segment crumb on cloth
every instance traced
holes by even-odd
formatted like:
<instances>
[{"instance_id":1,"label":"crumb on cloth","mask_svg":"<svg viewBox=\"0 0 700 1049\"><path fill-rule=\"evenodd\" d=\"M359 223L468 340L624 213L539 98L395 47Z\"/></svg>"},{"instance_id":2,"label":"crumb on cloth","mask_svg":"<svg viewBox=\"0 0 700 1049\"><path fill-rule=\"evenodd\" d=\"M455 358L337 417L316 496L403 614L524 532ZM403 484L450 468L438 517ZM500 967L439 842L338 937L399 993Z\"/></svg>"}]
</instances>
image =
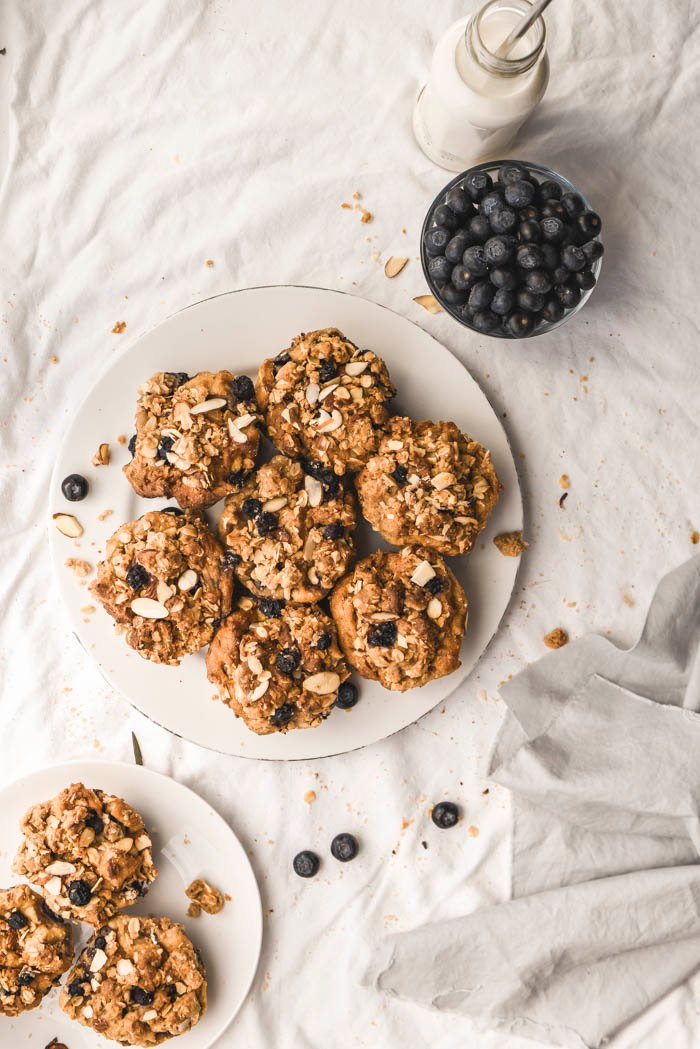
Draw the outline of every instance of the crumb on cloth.
<instances>
[{"instance_id":1,"label":"crumb on cloth","mask_svg":"<svg viewBox=\"0 0 700 1049\"><path fill-rule=\"evenodd\" d=\"M557 649L562 647L568 643L569 637L566 631L561 628L556 628L545 635L543 639L545 646L551 649Z\"/></svg>"}]
</instances>

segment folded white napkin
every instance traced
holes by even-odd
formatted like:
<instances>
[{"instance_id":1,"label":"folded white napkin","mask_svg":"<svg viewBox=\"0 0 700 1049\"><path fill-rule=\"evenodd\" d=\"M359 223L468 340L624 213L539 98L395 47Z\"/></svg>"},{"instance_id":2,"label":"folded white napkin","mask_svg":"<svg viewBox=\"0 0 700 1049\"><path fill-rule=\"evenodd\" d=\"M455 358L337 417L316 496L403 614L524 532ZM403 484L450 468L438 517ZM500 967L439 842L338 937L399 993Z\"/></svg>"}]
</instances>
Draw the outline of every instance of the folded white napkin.
<instances>
[{"instance_id":1,"label":"folded white napkin","mask_svg":"<svg viewBox=\"0 0 700 1049\"><path fill-rule=\"evenodd\" d=\"M365 982L377 989L439 1009L480 1017L502 1030L571 1049L593 1049L700 967L700 715L700 557L696 557L665 577L656 591L641 639L633 650L623 651L597 635L580 639L529 667L501 690L509 712L491 761L491 777L513 791L512 901L467 916L390 937L375 953Z\"/></svg>"}]
</instances>

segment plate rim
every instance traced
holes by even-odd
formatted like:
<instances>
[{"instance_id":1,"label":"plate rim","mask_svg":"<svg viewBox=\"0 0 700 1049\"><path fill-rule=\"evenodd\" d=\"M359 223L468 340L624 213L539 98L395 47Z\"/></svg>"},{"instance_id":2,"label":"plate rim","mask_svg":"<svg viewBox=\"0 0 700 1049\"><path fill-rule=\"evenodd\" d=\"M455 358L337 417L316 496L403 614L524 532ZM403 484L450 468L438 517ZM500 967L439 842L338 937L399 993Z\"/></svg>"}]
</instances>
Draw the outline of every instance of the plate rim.
<instances>
[{"instance_id":1,"label":"plate rim","mask_svg":"<svg viewBox=\"0 0 700 1049\"><path fill-rule=\"evenodd\" d=\"M109 677L97 659L86 647L73 626L72 613L64 598L58 576L57 562L52 554L53 534L50 506L47 517L47 532L53 581L69 616L71 634L91 661L106 684L125 700L133 710L170 735L211 753L253 761L280 762L319 761L355 753L391 739L432 713L441 702L448 702L457 690L478 667L494 640L511 605L522 566L522 558L517 559L510 595L492 631L475 662L465 677L455 684L447 694L411 721L374 740L331 753L318 756L264 756L218 749L214 746L196 741L169 727L141 709L125 691ZM247 292L283 289L328 293L368 303L417 328L450 356L476 386L486 401L501 430L513 465L517 488L518 527L523 530L525 508L519 474L508 431L480 384L467 367L451 349L416 321L382 303L343 289L329 288L316 285L276 283L234 288L204 297L173 311L149 327L105 364L84 394L77 407L74 418L79 416L94 389L113 368L148 336L170 321L189 310L215 300ZM60 484L59 463L65 442L73 420L69 420L62 433L51 474L49 493Z\"/></svg>"}]
</instances>

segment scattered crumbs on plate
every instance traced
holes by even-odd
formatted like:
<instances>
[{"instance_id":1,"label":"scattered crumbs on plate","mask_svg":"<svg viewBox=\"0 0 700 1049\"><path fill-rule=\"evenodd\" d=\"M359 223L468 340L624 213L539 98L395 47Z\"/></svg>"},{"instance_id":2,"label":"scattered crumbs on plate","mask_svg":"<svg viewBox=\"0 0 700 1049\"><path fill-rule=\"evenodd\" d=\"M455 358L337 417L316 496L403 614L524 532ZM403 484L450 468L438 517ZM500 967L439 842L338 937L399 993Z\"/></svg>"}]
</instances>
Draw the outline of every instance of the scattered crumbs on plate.
<instances>
[{"instance_id":1,"label":"scattered crumbs on plate","mask_svg":"<svg viewBox=\"0 0 700 1049\"><path fill-rule=\"evenodd\" d=\"M468 828L468 834L473 838L479 837L479 828L471 824Z\"/></svg>"},{"instance_id":2,"label":"scattered crumbs on plate","mask_svg":"<svg viewBox=\"0 0 700 1049\"><path fill-rule=\"evenodd\" d=\"M362 196L360 192L356 190L352 193L352 197L354 200L358 200L362 199Z\"/></svg>"},{"instance_id":3,"label":"scattered crumbs on plate","mask_svg":"<svg viewBox=\"0 0 700 1049\"><path fill-rule=\"evenodd\" d=\"M373 213L362 206L356 203L353 208L360 213L360 221L364 224L370 223L373 219Z\"/></svg>"},{"instance_id":4,"label":"scattered crumbs on plate","mask_svg":"<svg viewBox=\"0 0 700 1049\"><path fill-rule=\"evenodd\" d=\"M183 844L187 846L191 845L192 844L191 840L187 834L186 833L183 837Z\"/></svg>"},{"instance_id":5,"label":"scattered crumbs on plate","mask_svg":"<svg viewBox=\"0 0 700 1049\"><path fill-rule=\"evenodd\" d=\"M559 480L559 484L562 489L569 489L570 485L570 477L566 474L562 474Z\"/></svg>"},{"instance_id":6,"label":"scattered crumbs on plate","mask_svg":"<svg viewBox=\"0 0 700 1049\"><path fill-rule=\"evenodd\" d=\"M340 206L344 209L352 210L352 206L350 203L346 202L342 202Z\"/></svg>"},{"instance_id":7,"label":"scattered crumbs on plate","mask_svg":"<svg viewBox=\"0 0 700 1049\"><path fill-rule=\"evenodd\" d=\"M404 235L407 235L407 230L405 227L401 229L401 233Z\"/></svg>"},{"instance_id":8,"label":"scattered crumbs on plate","mask_svg":"<svg viewBox=\"0 0 700 1049\"><path fill-rule=\"evenodd\" d=\"M516 557L520 555L529 545L523 538L522 529L510 532L502 533L493 538L493 542L499 551L503 556Z\"/></svg>"},{"instance_id":9,"label":"scattered crumbs on plate","mask_svg":"<svg viewBox=\"0 0 700 1049\"><path fill-rule=\"evenodd\" d=\"M427 841L423 840L422 842L421 840L421 846L426 850L428 849L428 845Z\"/></svg>"},{"instance_id":10,"label":"scattered crumbs on plate","mask_svg":"<svg viewBox=\"0 0 700 1049\"><path fill-rule=\"evenodd\" d=\"M200 910L204 910L208 914L213 915L218 913L223 909L225 902L223 894L214 886L203 879L199 878L192 881L185 891L188 898L195 903Z\"/></svg>"},{"instance_id":11,"label":"scattered crumbs on plate","mask_svg":"<svg viewBox=\"0 0 700 1049\"><path fill-rule=\"evenodd\" d=\"M125 329L128 323L124 321L117 321L112 329L112 333L117 334L121 334Z\"/></svg>"},{"instance_id":12,"label":"scattered crumbs on plate","mask_svg":"<svg viewBox=\"0 0 700 1049\"><path fill-rule=\"evenodd\" d=\"M543 639L545 646L551 649L557 649L562 647L568 643L569 639L568 634L561 628L556 628L545 635Z\"/></svg>"},{"instance_id":13,"label":"scattered crumbs on plate","mask_svg":"<svg viewBox=\"0 0 700 1049\"><path fill-rule=\"evenodd\" d=\"M99 445L97 450L93 456L91 461L93 466L98 467L104 465L109 465L110 461L110 448L109 443L104 442Z\"/></svg>"},{"instance_id":14,"label":"scattered crumbs on plate","mask_svg":"<svg viewBox=\"0 0 700 1049\"><path fill-rule=\"evenodd\" d=\"M231 894L227 893L224 893L224 898L227 902L231 902L233 898Z\"/></svg>"},{"instance_id":15,"label":"scattered crumbs on plate","mask_svg":"<svg viewBox=\"0 0 700 1049\"><path fill-rule=\"evenodd\" d=\"M490 790L489 788L485 788L481 793L485 796L490 794Z\"/></svg>"},{"instance_id":16,"label":"scattered crumbs on plate","mask_svg":"<svg viewBox=\"0 0 700 1049\"><path fill-rule=\"evenodd\" d=\"M213 259L207 259L205 265L209 268L213 268L215 264Z\"/></svg>"},{"instance_id":17,"label":"scattered crumbs on plate","mask_svg":"<svg viewBox=\"0 0 700 1049\"><path fill-rule=\"evenodd\" d=\"M111 509L106 509L99 514L97 519L102 522L107 519L111 515L115 512Z\"/></svg>"},{"instance_id":18,"label":"scattered crumbs on plate","mask_svg":"<svg viewBox=\"0 0 700 1049\"><path fill-rule=\"evenodd\" d=\"M310 806L314 803L317 798L317 794L314 790L310 789L304 795L303 799L306 804Z\"/></svg>"},{"instance_id":19,"label":"scattered crumbs on plate","mask_svg":"<svg viewBox=\"0 0 700 1049\"><path fill-rule=\"evenodd\" d=\"M123 434L121 434L117 436L117 443L122 446L125 446L127 442L127 437Z\"/></svg>"},{"instance_id":20,"label":"scattered crumbs on plate","mask_svg":"<svg viewBox=\"0 0 700 1049\"><path fill-rule=\"evenodd\" d=\"M624 604L630 608L635 607L636 601L634 597L627 591L623 591L622 595Z\"/></svg>"},{"instance_id":21,"label":"scattered crumbs on plate","mask_svg":"<svg viewBox=\"0 0 700 1049\"><path fill-rule=\"evenodd\" d=\"M195 901L191 901L187 909L186 913L188 917L193 918L198 918L201 914L202 909L200 905Z\"/></svg>"},{"instance_id":22,"label":"scattered crumbs on plate","mask_svg":"<svg viewBox=\"0 0 700 1049\"><path fill-rule=\"evenodd\" d=\"M566 490L561 496L559 500L559 506L562 510L564 508L564 504L566 499L567 499L569 493Z\"/></svg>"},{"instance_id":23,"label":"scattered crumbs on plate","mask_svg":"<svg viewBox=\"0 0 700 1049\"><path fill-rule=\"evenodd\" d=\"M91 574L93 570L92 565L87 561L77 558L71 558L66 559L65 564L78 578L84 578Z\"/></svg>"},{"instance_id":24,"label":"scattered crumbs on plate","mask_svg":"<svg viewBox=\"0 0 700 1049\"><path fill-rule=\"evenodd\" d=\"M691 544L696 545L700 542L700 534L697 530L693 529L690 534L690 538Z\"/></svg>"},{"instance_id":25,"label":"scattered crumbs on plate","mask_svg":"<svg viewBox=\"0 0 700 1049\"><path fill-rule=\"evenodd\" d=\"M54 364L54 365L59 363L59 357L54 354L49 357L49 363Z\"/></svg>"},{"instance_id":26,"label":"scattered crumbs on plate","mask_svg":"<svg viewBox=\"0 0 700 1049\"><path fill-rule=\"evenodd\" d=\"M402 831L404 831L413 824L414 820L412 818L408 819L404 818L402 820L401 827Z\"/></svg>"}]
</instances>

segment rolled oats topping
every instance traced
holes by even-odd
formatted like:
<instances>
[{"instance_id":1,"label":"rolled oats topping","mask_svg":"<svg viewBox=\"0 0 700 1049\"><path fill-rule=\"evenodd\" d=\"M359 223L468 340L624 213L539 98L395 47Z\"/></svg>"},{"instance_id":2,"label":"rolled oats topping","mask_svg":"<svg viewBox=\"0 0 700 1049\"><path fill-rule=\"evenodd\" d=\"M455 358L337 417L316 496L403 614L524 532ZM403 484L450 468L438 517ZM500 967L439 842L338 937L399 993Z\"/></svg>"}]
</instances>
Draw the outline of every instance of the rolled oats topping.
<instances>
[{"instance_id":1,"label":"rolled oats topping","mask_svg":"<svg viewBox=\"0 0 700 1049\"><path fill-rule=\"evenodd\" d=\"M259 419L252 380L244 375L235 377L228 371L202 372L190 378L184 373L159 372L140 387L136 415L136 433L130 446L134 459L123 469L135 492L146 497L174 497L183 507L206 508L237 489L254 466L259 446Z\"/></svg>"},{"instance_id":2,"label":"rolled oats topping","mask_svg":"<svg viewBox=\"0 0 700 1049\"><path fill-rule=\"evenodd\" d=\"M220 698L258 735L316 726L328 716L337 698L338 688L349 676L350 671L340 650L332 620L316 605L287 604L280 600L264 598L257 602L250 598L242 598L238 609L221 625L207 654L208 679L217 686Z\"/></svg>"},{"instance_id":3,"label":"rolled oats topping","mask_svg":"<svg viewBox=\"0 0 700 1049\"><path fill-rule=\"evenodd\" d=\"M396 393L383 360L371 351L359 349L336 328L328 328L297 336L289 348L262 363L256 384L258 403L264 416L269 436L279 450L290 457L318 461L339 475L356 472L377 449L379 434L389 415L387 404Z\"/></svg>"},{"instance_id":4,"label":"rolled oats topping","mask_svg":"<svg viewBox=\"0 0 700 1049\"><path fill-rule=\"evenodd\" d=\"M60 1004L68 1016L107 1038L128 1046L153 1046L186 1032L196 1025L205 1013L207 1005L206 971L201 956L180 925L166 918L121 915L113 918L97 930L79 957L62 990Z\"/></svg>"},{"instance_id":5,"label":"rolled oats topping","mask_svg":"<svg viewBox=\"0 0 700 1049\"><path fill-rule=\"evenodd\" d=\"M37 886L51 911L65 919L97 925L144 896L157 874L152 855L151 840L140 815L123 800L97 789L92 790L77 782L54 798L36 805L27 812L21 823L23 841L13 863L13 869Z\"/></svg>"},{"instance_id":6,"label":"rolled oats topping","mask_svg":"<svg viewBox=\"0 0 700 1049\"><path fill-rule=\"evenodd\" d=\"M199 650L209 643L219 622L231 609L234 569L223 560L224 551L209 530L203 516L194 511L172 513L153 511L120 527L106 544L106 559L97 564L97 577L89 589L115 620L127 643L144 657L155 662L177 665L185 655Z\"/></svg>"},{"instance_id":7,"label":"rolled oats topping","mask_svg":"<svg viewBox=\"0 0 700 1049\"><path fill-rule=\"evenodd\" d=\"M219 913L224 908L224 895L215 887L202 878L195 880L186 888L186 896L202 910L211 915Z\"/></svg>"},{"instance_id":8,"label":"rolled oats topping","mask_svg":"<svg viewBox=\"0 0 700 1049\"><path fill-rule=\"evenodd\" d=\"M237 577L244 586L258 595L304 603L318 601L329 592L337 581L347 570L355 554L353 533L356 523L356 503L354 495L333 475L330 486L308 473L301 464L278 454L256 472L239 492L227 498L219 524L219 538L231 553Z\"/></svg>"},{"instance_id":9,"label":"rolled oats topping","mask_svg":"<svg viewBox=\"0 0 700 1049\"><path fill-rule=\"evenodd\" d=\"M336 587L331 598L331 607L341 646L349 662L362 676L379 681L387 689L405 691L451 673L460 666L459 654L466 625L467 603L462 587L440 556L426 547L407 547L397 552L378 551L357 563L352 570Z\"/></svg>"},{"instance_id":10,"label":"rolled oats topping","mask_svg":"<svg viewBox=\"0 0 700 1049\"><path fill-rule=\"evenodd\" d=\"M488 451L450 422L415 421L405 417L393 417L388 423L378 451L356 478L356 485L362 512L371 525L389 542L398 546L417 542L446 555L462 554L471 549L497 501L501 488Z\"/></svg>"},{"instance_id":11,"label":"rolled oats topping","mask_svg":"<svg viewBox=\"0 0 700 1049\"><path fill-rule=\"evenodd\" d=\"M0 890L0 1015L14 1017L39 1005L44 997L60 979L70 966L73 954L71 928L47 908L42 898L27 885L20 885Z\"/></svg>"}]
</instances>

